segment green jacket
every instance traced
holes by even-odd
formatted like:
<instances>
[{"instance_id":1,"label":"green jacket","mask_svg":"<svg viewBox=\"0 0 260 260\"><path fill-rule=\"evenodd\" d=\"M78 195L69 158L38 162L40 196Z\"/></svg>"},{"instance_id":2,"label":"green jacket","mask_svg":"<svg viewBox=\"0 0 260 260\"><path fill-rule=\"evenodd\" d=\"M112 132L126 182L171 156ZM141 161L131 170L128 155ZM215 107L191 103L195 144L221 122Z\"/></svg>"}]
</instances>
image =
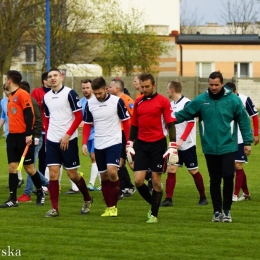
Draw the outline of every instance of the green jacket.
<instances>
[{"instance_id":1,"label":"green jacket","mask_svg":"<svg viewBox=\"0 0 260 260\"><path fill-rule=\"evenodd\" d=\"M237 95L234 95L230 89L224 86L224 95L217 100L212 99L207 91L197 97L186 105L183 110L175 113L177 119L177 123L193 119L195 117L199 117L199 128L201 139L202 149L205 154L219 155L234 152L238 150L237 131L237 124L239 125L245 145L250 145L253 141L252 132L250 126L250 120L240 99Z\"/></svg>"}]
</instances>

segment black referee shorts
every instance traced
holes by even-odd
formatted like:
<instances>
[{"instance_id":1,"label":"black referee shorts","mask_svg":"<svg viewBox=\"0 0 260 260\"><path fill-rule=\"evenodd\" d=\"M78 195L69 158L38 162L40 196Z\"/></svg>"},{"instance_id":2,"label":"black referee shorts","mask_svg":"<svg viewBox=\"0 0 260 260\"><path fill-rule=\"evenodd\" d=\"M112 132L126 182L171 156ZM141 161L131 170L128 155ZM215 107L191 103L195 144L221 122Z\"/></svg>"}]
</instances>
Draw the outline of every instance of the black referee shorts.
<instances>
[{"instance_id":1,"label":"black referee shorts","mask_svg":"<svg viewBox=\"0 0 260 260\"><path fill-rule=\"evenodd\" d=\"M167 149L166 138L153 142L147 142L136 139L134 147L135 151L134 164L134 171L141 171L150 169L152 172L156 172L160 173L165 172L166 168L166 161L163 157L163 156Z\"/></svg>"},{"instance_id":2,"label":"black referee shorts","mask_svg":"<svg viewBox=\"0 0 260 260\"><path fill-rule=\"evenodd\" d=\"M26 137L25 133L14 134L10 133L9 133L6 140L7 148L7 152L8 162L9 164L15 162L20 162L22 155L26 146ZM25 165L35 164L34 163L34 143L32 143L29 147L28 151L25 157L24 164Z\"/></svg>"}]
</instances>

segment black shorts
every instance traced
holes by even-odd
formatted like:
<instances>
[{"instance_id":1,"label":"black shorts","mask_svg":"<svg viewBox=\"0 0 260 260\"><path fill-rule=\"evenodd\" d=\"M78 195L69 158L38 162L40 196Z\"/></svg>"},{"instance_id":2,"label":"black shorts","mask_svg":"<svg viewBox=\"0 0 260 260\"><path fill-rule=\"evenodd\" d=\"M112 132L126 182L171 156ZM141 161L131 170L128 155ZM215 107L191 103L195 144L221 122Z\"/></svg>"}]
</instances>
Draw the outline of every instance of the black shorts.
<instances>
[{"instance_id":1,"label":"black shorts","mask_svg":"<svg viewBox=\"0 0 260 260\"><path fill-rule=\"evenodd\" d=\"M135 152L134 171L145 171L149 169L153 172L157 172L160 173L165 172L166 168L166 161L163 157L163 156L167 149L166 138L164 138L160 140L155 142L145 142L137 139L134 146Z\"/></svg>"},{"instance_id":2,"label":"black shorts","mask_svg":"<svg viewBox=\"0 0 260 260\"><path fill-rule=\"evenodd\" d=\"M120 158L124 158L122 159L126 160L126 140L124 131L122 131L122 148Z\"/></svg>"},{"instance_id":3,"label":"black shorts","mask_svg":"<svg viewBox=\"0 0 260 260\"><path fill-rule=\"evenodd\" d=\"M15 162L20 162L22 155L26 146L26 137L25 133L20 134L15 134L9 133L6 140L7 148L7 152L8 162L9 164ZM25 165L35 164L34 163L34 144L31 144L25 157L24 164Z\"/></svg>"},{"instance_id":4,"label":"black shorts","mask_svg":"<svg viewBox=\"0 0 260 260\"><path fill-rule=\"evenodd\" d=\"M198 167L198 163L196 151L196 146L193 146L186 150L180 150L178 151L179 161L174 165L178 165L176 166L181 167L182 167L184 163L186 167L189 170L197 169Z\"/></svg>"}]
</instances>

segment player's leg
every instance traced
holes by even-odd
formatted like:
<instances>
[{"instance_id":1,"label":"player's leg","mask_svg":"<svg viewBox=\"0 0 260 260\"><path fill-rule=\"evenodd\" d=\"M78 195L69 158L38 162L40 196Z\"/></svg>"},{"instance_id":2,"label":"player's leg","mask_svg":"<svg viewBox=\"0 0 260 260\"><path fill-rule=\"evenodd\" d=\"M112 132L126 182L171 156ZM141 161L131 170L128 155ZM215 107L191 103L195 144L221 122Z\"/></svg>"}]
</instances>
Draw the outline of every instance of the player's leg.
<instances>
[{"instance_id":1,"label":"player's leg","mask_svg":"<svg viewBox=\"0 0 260 260\"><path fill-rule=\"evenodd\" d=\"M245 154L244 153L244 147L243 143L242 143L238 145L238 150L235 157L235 180L234 191L232 200L235 202L238 201L238 198L240 190L242 187L245 176L245 174L243 168L243 163L247 162L247 158Z\"/></svg>"},{"instance_id":2,"label":"player's leg","mask_svg":"<svg viewBox=\"0 0 260 260\"><path fill-rule=\"evenodd\" d=\"M93 191L98 190L100 190L100 188L96 188L95 185L95 181L97 177L98 176L99 176L99 180L101 183L100 175L98 171L98 170L95 157L94 146L94 139L90 140L88 140L87 146L90 156L91 161L91 165L90 180L88 185L87 186L88 189Z\"/></svg>"},{"instance_id":3,"label":"player's leg","mask_svg":"<svg viewBox=\"0 0 260 260\"><path fill-rule=\"evenodd\" d=\"M93 199L90 195L86 186L86 184L84 178L80 175L78 171L78 167L80 167L78 151L78 138L75 138L71 140L70 139L68 149L64 151L62 149L61 151L64 167L66 170L69 177L77 186L81 193L82 193L84 202L81 210L81 214L88 214L90 210L91 205L93 201Z\"/></svg>"},{"instance_id":4,"label":"player's leg","mask_svg":"<svg viewBox=\"0 0 260 260\"><path fill-rule=\"evenodd\" d=\"M20 144L21 147L19 149L19 139L16 134L11 134L9 133L6 140L7 148L8 165L9 175L9 181L8 179L9 185L9 194L10 194L8 199L5 203L0 205L1 208L5 208L16 207L18 206L17 199L17 189L18 181L17 170L18 164L22 155L24 147L25 147L25 139L23 139L23 144Z\"/></svg>"},{"instance_id":5,"label":"player's leg","mask_svg":"<svg viewBox=\"0 0 260 260\"><path fill-rule=\"evenodd\" d=\"M59 196L59 184L60 166L62 163L62 158L61 154L60 143L57 143L46 140L46 161L48 169L49 175L49 191L51 203L52 205L52 209L47 212L45 216L48 217L54 217L59 216L58 204Z\"/></svg>"},{"instance_id":6,"label":"player's leg","mask_svg":"<svg viewBox=\"0 0 260 260\"><path fill-rule=\"evenodd\" d=\"M149 168L151 169L152 173L152 180L153 188L151 202L151 215L147 222L148 223L157 223L158 221L157 217L158 217L159 208L160 206L163 192L162 188L161 177L162 173L164 173L166 169L165 164L166 166L166 162L164 158L163 159L163 155L165 152L167 147L166 140L165 138L162 139L153 143L149 143L150 163Z\"/></svg>"},{"instance_id":7,"label":"player's leg","mask_svg":"<svg viewBox=\"0 0 260 260\"><path fill-rule=\"evenodd\" d=\"M205 189L202 175L201 174L198 169L198 164L196 150L196 146L193 146L188 149L183 151L183 159L187 168L189 172L192 176L194 180L194 182L199 193L200 197L199 201L197 205L199 206L203 206L208 204L205 193Z\"/></svg>"}]
</instances>

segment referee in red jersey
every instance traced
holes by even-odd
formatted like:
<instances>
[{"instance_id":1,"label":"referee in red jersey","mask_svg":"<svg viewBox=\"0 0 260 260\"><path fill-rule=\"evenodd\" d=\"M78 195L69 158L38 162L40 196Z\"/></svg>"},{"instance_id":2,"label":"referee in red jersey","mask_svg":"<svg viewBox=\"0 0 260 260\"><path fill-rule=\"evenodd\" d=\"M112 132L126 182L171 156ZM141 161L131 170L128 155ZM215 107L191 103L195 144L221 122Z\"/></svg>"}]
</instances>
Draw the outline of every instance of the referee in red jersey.
<instances>
[{"instance_id":1,"label":"referee in red jersey","mask_svg":"<svg viewBox=\"0 0 260 260\"><path fill-rule=\"evenodd\" d=\"M175 140L176 142L176 136L175 123L176 119L172 110L169 100L156 92L156 86L154 78L151 74L141 74L140 80L143 96L136 99L134 106L134 111L131 120L131 127L129 137L126 148L127 157L130 164L132 161L132 155L135 155L134 170L134 179L136 187L140 194L151 206L151 208L148 213L148 219L145 223L157 223L158 221L157 217L162 197L162 192L161 175L165 170L165 158L169 157L168 164L175 164L178 160L178 155ZM151 195L147 186L144 182L147 169L151 169L152 174L153 191ZM170 141L168 150L167 151L166 136L169 131L169 135ZM133 144L135 141L135 149L133 149Z\"/></svg>"}]
</instances>

